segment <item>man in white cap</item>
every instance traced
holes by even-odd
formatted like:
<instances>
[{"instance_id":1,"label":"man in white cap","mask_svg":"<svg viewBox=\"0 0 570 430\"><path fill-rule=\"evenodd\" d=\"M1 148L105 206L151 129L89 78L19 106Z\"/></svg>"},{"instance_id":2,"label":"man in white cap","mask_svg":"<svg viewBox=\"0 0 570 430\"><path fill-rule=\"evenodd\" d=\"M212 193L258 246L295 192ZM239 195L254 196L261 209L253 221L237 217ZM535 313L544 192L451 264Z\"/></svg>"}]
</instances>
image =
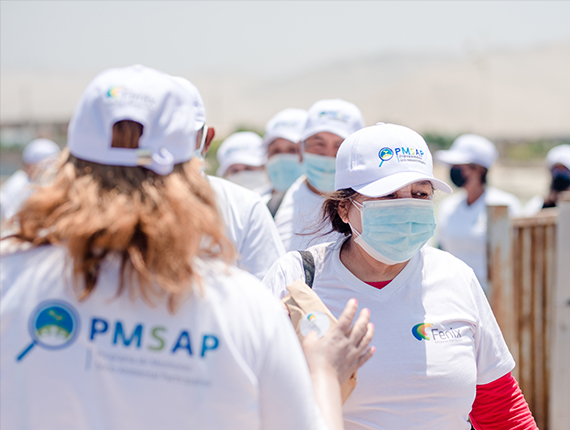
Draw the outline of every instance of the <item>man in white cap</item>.
<instances>
[{"instance_id":1,"label":"man in white cap","mask_svg":"<svg viewBox=\"0 0 570 430\"><path fill-rule=\"evenodd\" d=\"M265 158L262 138L256 133L248 131L234 133L223 141L218 150L216 155L219 163L219 167L216 173L217 176L222 177L230 181L261 194L269 190L269 181L264 171Z\"/></svg>"},{"instance_id":2,"label":"man in white cap","mask_svg":"<svg viewBox=\"0 0 570 430\"><path fill-rule=\"evenodd\" d=\"M334 191L334 186L336 155L341 144L346 137L364 127L364 121L360 110L353 104L340 99L318 101L308 110L308 118L301 136L300 158L306 173L293 183L285 195L280 207L275 216L275 222L286 250L303 250L312 245L336 240L339 236L334 232L317 233L319 216L324 198L324 193Z\"/></svg>"},{"instance_id":3,"label":"man in white cap","mask_svg":"<svg viewBox=\"0 0 570 430\"><path fill-rule=\"evenodd\" d=\"M266 196L268 208L274 217L288 188L303 174L304 170L299 157L299 143L308 115L307 110L290 108L279 112L267 123L263 140L267 161L265 168L273 187Z\"/></svg>"},{"instance_id":4,"label":"man in white cap","mask_svg":"<svg viewBox=\"0 0 570 430\"><path fill-rule=\"evenodd\" d=\"M18 170L6 180L0 191L0 219L2 220L10 218L16 213L24 202L33 192L33 185L38 183L41 178L42 174L49 166L55 162L60 151L59 146L54 142L48 139L40 138L34 140L27 144L22 153L22 160L24 164L23 170Z\"/></svg>"},{"instance_id":5,"label":"man in white cap","mask_svg":"<svg viewBox=\"0 0 570 430\"><path fill-rule=\"evenodd\" d=\"M548 153L545 161L546 165L550 172L551 182L548 195L545 199L539 195L533 197L526 205L524 211L526 216L530 216L534 215L544 208L556 207L559 195L562 191L570 191L570 144L562 144L551 149Z\"/></svg>"},{"instance_id":6,"label":"man in white cap","mask_svg":"<svg viewBox=\"0 0 570 430\"><path fill-rule=\"evenodd\" d=\"M492 142L481 136L470 134L465 134L460 136L454 141L449 150L435 152L436 159L441 163L450 167L450 177L452 182L462 190L442 201L439 209L438 226L436 233L437 242L441 248L453 254L469 265L474 271L482 287L486 290L487 278L486 245L487 205L508 205L510 216L520 216L522 211L520 203L514 195L487 185L487 173L498 157L498 152Z\"/></svg>"}]
</instances>

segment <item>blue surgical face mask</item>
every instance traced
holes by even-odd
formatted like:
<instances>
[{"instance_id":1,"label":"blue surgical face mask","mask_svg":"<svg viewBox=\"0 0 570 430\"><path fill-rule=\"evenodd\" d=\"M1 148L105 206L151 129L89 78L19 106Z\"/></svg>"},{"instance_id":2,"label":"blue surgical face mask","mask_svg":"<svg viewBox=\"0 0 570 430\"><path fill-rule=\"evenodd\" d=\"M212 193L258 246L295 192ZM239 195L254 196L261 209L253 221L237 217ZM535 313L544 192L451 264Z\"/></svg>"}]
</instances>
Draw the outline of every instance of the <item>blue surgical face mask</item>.
<instances>
[{"instance_id":1,"label":"blue surgical face mask","mask_svg":"<svg viewBox=\"0 0 570 430\"><path fill-rule=\"evenodd\" d=\"M303 174L304 170L297 154L277 154L269 158L265 167L268 175L275 189L276 190L282 192L287 190L295 181L298 178Z\"/></svg>"},{"instance_id":2,"label":"blue surgical face mask","mask_svg":"<svg viewBox=\"0 0 570 430\"><path fill-rule=\"evenodd\" d=\"M355 237L354 241L364 249L373 258L385 264L390 265L405 262L415 255L428 241L434 234L436 224L434 216L434 206L432 200L410 199L402 199L367 201L362 204L352 201L356 208L361 212L362 224L362 233L358 233L351 225Z\"/></svg>"},{"instance_id":3,"label":"blue surgical face mask","mask_svg":"<svg viewBox=\"0 0 570 430\"><path fill-rule=\"evenodd\" d=\"M336 158L334 157L318 155L304 152L303 155L303 166L309 183L318 190L322 192L329 192L334 191L336 164Z\"/></svg>"}]
</instances>

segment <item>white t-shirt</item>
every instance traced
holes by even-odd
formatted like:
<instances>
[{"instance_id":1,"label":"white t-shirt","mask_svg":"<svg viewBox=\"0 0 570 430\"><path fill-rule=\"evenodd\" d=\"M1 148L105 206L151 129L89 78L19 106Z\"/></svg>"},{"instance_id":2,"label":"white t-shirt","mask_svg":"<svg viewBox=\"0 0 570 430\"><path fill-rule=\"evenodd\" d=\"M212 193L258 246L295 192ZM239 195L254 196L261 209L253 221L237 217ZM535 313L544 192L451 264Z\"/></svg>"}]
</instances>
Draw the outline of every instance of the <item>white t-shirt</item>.
<instances>
[{"instance_id":1,"label":"white t-shirt","mask_svg":"<svg viewBox=\"0 0 570 430\"><path fill-rule=\"evenodd\" d=\"M318 229L320 225L322 205L325 200L324 197L311 191L308 187L306 181L306 176L302 174L291 186L287 191L275 216L275 223L286 251L304 250L313 245L334 241L343 236L335 231L322 237L320 232L314 235L314 230ZM323 232L329 231L325 229Z\"/></svg>"},{"instance_id":2,"label":"white t-shirt","mask_svg":"<svg viewBox=\"0 0 570 430\"><path fill-rule=\"evenodd\" d=\"M266 205L261 199L259 195L252 191L221 178L208 176L209 182L216 195L216 201L226 227L226 234L236 248L239 255L237 265L262 280L273 263L285 253L283 246L272 217Z\"/></svg>"},{"instance_id":3,"label":"white t-shirt","mask_svg":"<svg viewBox=\"0 0 570 430\"><path fill-rule=\"evenodd\" d=\"M360 307L370 308L370 321L375 325L375 333L372 343L376 348L375 354L358 372L358 384L343 408L346 430L380 429L469 430L468 418L476 392L476 385L492 382L512 370L514 363L484 294L471 269L451 254L426 246L415 255L395 279L383 289L374 288L355 277L339 260L342 239L335 243L323 244L310 248L315 260L315 273L313 289L337 318L350 298L357 298ZM289 252L273 266L262 283L278 297L286 295L286 286L298 279L305 279L299 252Z\"/></svg>"},{"instance_id":4,"label":"white t-shirt","mask_svg":"<svg viewBox=\"0 0 570 430\"><path fill-rule=\"evenodd\" d=\"M279 302L260 286L256 278L238 269L229 268L218 262L196 261L203 281L203 295L196 290L172 316L162 302L151 308L139 298L131 299L127 292L116 298L119 275L119 259L112 256L103 263L97 287L87 300L79 302L71 291L71 266L66 264L66 250L59 247L45 246L3 256L0 265L2 300L0 306L1 333L0 368L0 429L80 430L87 429L201 429L256 429L281 430L322 428L323 422L314 399L308 368L295 333Z\"/></svg>"},{"instance_id":5,"label":"white t-shirt","mask_svg":"<svg viewBox=\"0 0 570 430\"><path fill-rule=\"evenodd\" d=\"M470 205L466 203L467 195L465 191L461 190L455 194L444 199L439 206L436 234L436 241L442 249L451 253L469 265L474 271L482 287L486 291L487 281L486 240L487 220L487 205L508 205L510 216L520 216L522 211L521 205L517 198L513 195L492 187L488 187L480 198Z\"/></svg>"},{"instance_id":6,"label":"white t-shirt","mask_svg":"<svg viewBox=\"0 0 570 430\"><path fill-rule=\"evenodd\" d=\"M9 218L16 214L21 206L33 192L32 184L27 174L22 170L18 170L5 181L0 190L0 220L8 219Z\"/></svg>"}]
</instances>

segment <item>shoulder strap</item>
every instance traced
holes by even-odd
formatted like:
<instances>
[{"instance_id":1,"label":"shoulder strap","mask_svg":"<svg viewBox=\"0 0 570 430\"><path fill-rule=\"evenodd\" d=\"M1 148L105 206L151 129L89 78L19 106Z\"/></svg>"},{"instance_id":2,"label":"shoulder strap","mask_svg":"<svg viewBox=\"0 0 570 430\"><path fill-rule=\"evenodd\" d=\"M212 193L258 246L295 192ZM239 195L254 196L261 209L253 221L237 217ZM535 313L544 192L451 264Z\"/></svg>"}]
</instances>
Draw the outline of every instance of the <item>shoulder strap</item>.
<instances>
[{"instance_id":1,"label":"shoulder strap","mask_svg":"<svg viewBox=\"0 0 570 430\"><path fill-rule=\"evenodd\" d=\"M315 269L315 264L313 254L309 251L298 251L302 258L303 267L305 276L305 283L312 289L314 279Z\"/></svg>"},{"instance_id":2,"label":"shoulder strap","mask_svg":"<svg viewBox=\"0 0 570 430\"><path fill-rule=\"evenodd\" d=\"M271 214L274 219L275 215L282 203L285 194L284 192L282 193L278 193L271 197L271 198L267 203L267 205Z\"/></svg>"}]
</instances>

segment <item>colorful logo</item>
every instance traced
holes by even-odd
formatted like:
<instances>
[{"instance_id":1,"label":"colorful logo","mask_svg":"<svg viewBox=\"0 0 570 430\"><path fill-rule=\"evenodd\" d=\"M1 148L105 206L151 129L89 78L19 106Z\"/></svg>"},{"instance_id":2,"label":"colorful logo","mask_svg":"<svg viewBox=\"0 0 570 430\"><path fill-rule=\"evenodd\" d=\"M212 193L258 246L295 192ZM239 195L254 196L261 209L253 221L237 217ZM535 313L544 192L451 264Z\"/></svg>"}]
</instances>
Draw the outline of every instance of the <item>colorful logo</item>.
<instances>
[{"instance_id":1,"label":"colorful logo","mask_svg":"<svg viewBox=\"0 0 570 430\"><path fill-rule=\"evenodd\" d=\"M350 120L350 116L341 112L335 111L321 111L318 115L318 119L321 120L335 120L344 122L348 122Z\"/></svg>"},{"instance_id":2,"label":"colorful logo","mask_svg":"<svg viewBox=\"0 0 570 430\"><path fill-rule=\"evenodd\" d=\"M424 340L430 340L426 333L426 328L433 326L433 324L429 323L422 323L415 325L412 329L412 333L415 338L419 341Z\"/></svg>"},{"instance_id":3,"label":"colorful logo","mask_svg":"<svg viewBox=\"0 0 570 430\"><path fill-rule=\"evenodd\" d=\"M318 311L311 311L304 316L301 320L299 326L299 330L302 336L306 336L312 331L316 332L318 338L320 338L326 334L330 327L330 319L325 313Z\"/></svg>"},{"instance_id":4,"label":"colorful logo","mask_svg":"<svg viewBox=\"0 0 570 430\"><path fill-rule=\"evenodd\" d=\"M386 161L390 160L393 156L394 154L391 148L385 147L379 151L378 155L381 161L381 162L379 166L380 168L385 160Z\"/></svg>"},{"instance_id":5,"label":"colorful logo","mask_svg":"<svg viewBox=\"0 0 570 430\"><path fill-rule=\"evenodd\" d=\"M79 316L72 306L65 302L57 300L49 300L42 303L35 309L30 318L29 323L29 330L32 341L18 356L15 360L20 361L36 344L46 349L55 350L64 348L71 345L76 338L79 331Z\"/></svg>"},{"instance_id":6,"label":"colorful logo","mask_svg":"<svg viewBox=\"0 0 570 430\"><path fill-rule=\"evenodd\" d=\"M107 97L112 98L118 98L120 94L124 89L123 87L111 87L107 92Z\"/></svg>"}]
</instances>

